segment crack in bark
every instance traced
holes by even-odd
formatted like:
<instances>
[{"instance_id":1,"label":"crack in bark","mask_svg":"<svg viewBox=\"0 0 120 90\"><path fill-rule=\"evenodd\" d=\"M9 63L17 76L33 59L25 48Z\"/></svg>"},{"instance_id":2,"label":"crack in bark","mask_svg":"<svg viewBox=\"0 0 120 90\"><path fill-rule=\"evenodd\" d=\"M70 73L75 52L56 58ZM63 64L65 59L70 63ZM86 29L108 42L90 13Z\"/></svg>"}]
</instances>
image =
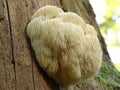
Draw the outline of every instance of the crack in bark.
<instances>
[{"instance_id":1,"label":"crack in bark","mask_svg":"<svg viewBox=\"0 0 120 90\"><path fill-rule=\"evenodd\" d=\"M14 57L14 49L13 44L12 31L11 22L10 18L10 14L8 2L9 1L5 0L8 14L8 19L10 32L10 37L11 43L12 55L12 62L14 70L15 80L15 85L14 83L15 87L15 90L16 90L16 70Z\"/></svg>"}]
</instances>

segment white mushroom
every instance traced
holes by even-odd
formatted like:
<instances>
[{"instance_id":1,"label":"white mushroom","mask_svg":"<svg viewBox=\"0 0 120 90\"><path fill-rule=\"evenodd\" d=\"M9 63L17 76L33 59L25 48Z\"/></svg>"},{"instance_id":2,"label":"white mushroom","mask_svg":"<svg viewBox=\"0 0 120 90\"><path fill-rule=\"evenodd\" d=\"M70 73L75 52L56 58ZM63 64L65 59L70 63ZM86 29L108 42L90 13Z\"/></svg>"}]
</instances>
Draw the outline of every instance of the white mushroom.
<instances>
[{"instance_id":1,"label":"white mushroom","mask_svg":"<svg viewBox=\"0 0 120 90\"><path fill-rule=\"evenodd\" d=\"M72 12L68 12L66 13L62 11L63 10L55 6L45 6L41 8L33 15L31 20L27 28L27 33L29 37L38 62L42 69L60 85L64 87L66 87L70 85L75 84L81 80L85 80L94 76L99 70L101 65L102 57L102 52L95 28L90 25L85 23L83 19L79 16L76 14Z\"/></svg>"}]
</instances>

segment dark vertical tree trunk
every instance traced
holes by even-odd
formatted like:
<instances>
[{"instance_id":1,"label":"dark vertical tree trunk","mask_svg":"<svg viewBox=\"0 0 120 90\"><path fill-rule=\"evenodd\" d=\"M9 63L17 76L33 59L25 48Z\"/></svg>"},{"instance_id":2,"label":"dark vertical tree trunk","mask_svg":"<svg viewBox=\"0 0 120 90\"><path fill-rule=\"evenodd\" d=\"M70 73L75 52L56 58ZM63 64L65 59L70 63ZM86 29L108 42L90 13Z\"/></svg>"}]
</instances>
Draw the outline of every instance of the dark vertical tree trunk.
<instances>
[{"instance_id":1,"label":"dark vertical tree trunk","mask_svg":"<svg viewBox=\"0 0 120 90\"><path fill-rule=\"evenodd\" d=\"M31 49L29 48L29 44L25 34L26 26L28 23L32 14L39 8L45 5L54 5L58 6L62 8L66 11L72 11L77 13L88 23L92 25L96 28L103 52L103 56L104 60L109 60L110 58L108 53L106 47L103 37L102 37L97 24L95 20L95 16L91 6L88 1L89 0L0 0L0 90L59 90L59 86L42 71L36 63L34 55L31 54ZM84 87L79 84L74 86L76 88L73 90L98 90L102 90L102 86L101 86L93 79L86 81L89 83L87 83L89 87Z\"/></svg>"}]
</instances>

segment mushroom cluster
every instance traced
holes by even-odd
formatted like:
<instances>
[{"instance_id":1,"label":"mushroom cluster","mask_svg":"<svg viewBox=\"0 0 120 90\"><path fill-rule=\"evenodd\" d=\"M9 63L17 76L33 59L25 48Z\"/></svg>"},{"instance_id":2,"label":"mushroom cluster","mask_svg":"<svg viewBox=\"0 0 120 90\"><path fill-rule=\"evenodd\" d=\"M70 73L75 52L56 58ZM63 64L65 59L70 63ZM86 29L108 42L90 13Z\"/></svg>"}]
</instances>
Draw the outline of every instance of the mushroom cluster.
<instances>
[{"instance_id":1,"label":"mushroom cluster","mask_svg":"<svg viewBox=\"0 0 120 90\"><path fill-rule=\"evenodd\" d=\"M32 47L35 53L35 55L37 59L37 61L42 69L61 86L66 87L70 85L75 84L81 80L85 80L94 76L99 70L101 65L102 57L102 52L99 41L97 36L97 32L95 31L94 27L86 23L85 22L80 16L75 13L71 12L64 12L61 8L54 6L47 5L47 6L42 7L38 10L36 11L32 17L30 22L27 27L27 32L29 39L30 37Z\"/></svg>"}]
</instances>

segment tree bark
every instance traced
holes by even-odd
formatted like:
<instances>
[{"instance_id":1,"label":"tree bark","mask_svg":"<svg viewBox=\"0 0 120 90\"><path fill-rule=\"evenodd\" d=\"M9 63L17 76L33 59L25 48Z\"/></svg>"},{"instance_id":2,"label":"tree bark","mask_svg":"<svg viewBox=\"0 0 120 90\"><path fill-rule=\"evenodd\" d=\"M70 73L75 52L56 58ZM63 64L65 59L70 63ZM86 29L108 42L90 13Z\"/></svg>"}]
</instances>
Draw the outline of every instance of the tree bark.
<instances>
[{"instance_id":1,"label":"tree bark","mask_svg":"<svg viewBox=\"0 0 120 90\"><path fill-rule=\"evenodd\" d=\"M106 47L103 37L102 37L99 29L97 24L95 20L95 15L90 4L87 0L0 0L0 90L59 90L59 85L58 85L44 73L37 63L30 47L29 40L27 40L25 32L26 30L26 25L27 25L29 21L31 16L36 10L45 5L54 5L58 6L62 8L66 11L70 11L78 13L86 22L92 25L96 28L103 52L103 56L104 60L109 60L110 58L108 53ZM84 87L79 84L78 84L74 86L74 90L95 90L99 87L100 88L96 90L102 90L102 86L99 85L94 79L90 79L89 81L88 79L88 88Z\"/></svg>"}]
</instances>

